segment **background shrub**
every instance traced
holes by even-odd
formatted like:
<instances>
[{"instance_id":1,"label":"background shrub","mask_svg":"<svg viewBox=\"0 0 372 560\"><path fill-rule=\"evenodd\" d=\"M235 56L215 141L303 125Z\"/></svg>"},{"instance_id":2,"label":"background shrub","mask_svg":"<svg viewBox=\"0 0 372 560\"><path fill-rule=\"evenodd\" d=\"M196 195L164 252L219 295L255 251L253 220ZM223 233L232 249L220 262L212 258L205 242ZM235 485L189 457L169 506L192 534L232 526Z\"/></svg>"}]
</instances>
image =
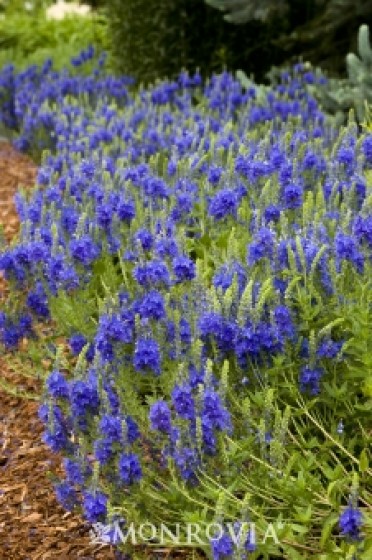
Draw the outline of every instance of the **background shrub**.
<instances>
[{"instance_id":1,"label":"background shrub","mask_svg":"<svg viewBox=\"0 0 372 560\"><path fill-rule=\"evenodd\" d=\"M42 65L48 57L52 59L56 70L65 67L80 50L86 48L90 45L94 45L97 50L103 50L107 48L107 31L104 17L94 11L90 16L85 18L83 26L80 17L67 17L62 20L46 20L44 8L53 2L39 1L33 4L33 10L27 11L22 3L14 3L7 5L0 23L0 68L11 62L19 69L23 69L33 64Z\"/></svg>"},{"instance_id":2,"label":"background shrub","mask_svg":"<svg viewBox=\"0 0 372 560\"><path fill-rule=\"evenodd\" d=\"M106 0L105 5L111 33L111 47L117 70L135 77L144 82L154 81L158 77L174 77L183 66L192 71L199 68L203 75L216 71L222 70L224 66L232 70L249 66L251 72L261 77L267 67L280 62L279 53L271 48L271 37L274 32L274 24L253 21L241 26L232 26L223 20L219 12L205 4L203 0ZM284 21L275 21L275 29L282 29L286 25Z\"/></svg>"},{"instance_id":3,"label":"background shrub","mask_svg":"<svg viewBox=\"0 0 372 560\"><path fill-rule=\"evenodd\" d=\"M221 12L206 4L205 0L101 0L98 5L105 7L110 26L111 49L117 70L134 76L144 82L152 81L159 77L174 77L183 66L192 71L199 67L202 74L207 75L214 71L244 69L260 82L272 66L285 64L302 58L335 74L345 75L345 55L356 48L355 39L359 26L369 21L372 14L372 4L361 0L327 0L320 2L313 0L289 0L285 12L273 12L275 16L264 21L252 20L236 25L226 22Z\"/></svg>"}]
</instances>

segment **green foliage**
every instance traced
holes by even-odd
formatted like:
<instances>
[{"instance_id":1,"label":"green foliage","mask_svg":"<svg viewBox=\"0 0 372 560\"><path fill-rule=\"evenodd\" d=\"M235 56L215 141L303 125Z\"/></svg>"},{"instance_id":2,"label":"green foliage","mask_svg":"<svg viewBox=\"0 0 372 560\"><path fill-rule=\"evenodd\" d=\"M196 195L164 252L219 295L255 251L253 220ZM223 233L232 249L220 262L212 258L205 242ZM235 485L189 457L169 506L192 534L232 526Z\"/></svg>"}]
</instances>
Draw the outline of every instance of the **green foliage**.
<instances>
[{"instance_id":1,"label":"green foliage","mask_svg":"<svg viewBox=\"0 0 372 560\"><path fill-rule=\"evenodd\" d=\"M44 9L50 5L54 3L54 0L29 0L28 2L24 0L0 0L0 11L8 15L23 12L32 13L38 12Z\"/></svg>"},{"instance_id":2,"label":"green foliage","mask_svg":"<svg viewBox=\"0 0 372 560\"><path fill-rule=\"evenodd\" d=\"M106 25L104 17L100 14L94 14L84 19L83 26L81 17L67 17L62 20L47 20L42 9L35 9L29 13L24 10L16 10L12 7L0 21L0 68L9 63L14 64L18 69L23 69L33 64L41 64L48 58L52 58L56 69L60 69L68 65L71 58L90 45L94 46L99 50L105 50L107 39Z\"/></svg>"},{"instance_id":3,"label":"green foliage","mask_svg":"<svg viewBox=\"0 0 372 560\"><path fill-rule=\"evenodd\" d=\"M233 70L249 65L252 72L261 77L266 67L279 61L278 52L271 49L271 35L285 25L279 17L274 23L263 25L263 22L252 21L244 25L235 27L228 24L215 9L205 4L203 0L108 0L105 4L110 30L111 51L117 71L135 77L141 82L152 82L161 77L175 77L183 67L191 72L198 68L204 76L214 71L219 71L226 67Z\"/></svg>"}]
</instances>

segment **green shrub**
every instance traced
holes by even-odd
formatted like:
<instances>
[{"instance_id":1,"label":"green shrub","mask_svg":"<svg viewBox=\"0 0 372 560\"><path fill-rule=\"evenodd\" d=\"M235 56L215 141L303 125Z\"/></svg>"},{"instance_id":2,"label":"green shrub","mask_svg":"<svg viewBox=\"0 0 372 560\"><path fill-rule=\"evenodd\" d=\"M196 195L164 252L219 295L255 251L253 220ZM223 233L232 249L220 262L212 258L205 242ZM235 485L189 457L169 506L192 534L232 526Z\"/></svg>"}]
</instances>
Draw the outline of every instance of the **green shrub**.
<instances>
[{"instance_id":1,"label":"green shrub","mask_svg":"<svg viewBox=\"0 0 372 560\"><path fill-rule=\"evenodd\" d=\"M271 48L272 24L253 21L238 27L232 26L223 20L220 13L200 0L107 0L105 4L110 30L111 49L116 70L131 75L144 82L150 82L162 77L173 77L183 68L193 71L198 67L204 76L227 67L232 70L248 67L259 78L265 69L279 62L278 51ZM275 28L279 29L286 24L278 19L275 23Z\"/></svg>"},{"instance_id":2,"label":"green shrub","mask_svg":"<svg viewBox=\"0 0 372 560\"><path fill-rule=\"evenodd\" d=\"M42 64L46 58L52 58L56 69L60 69L66 66L72 57L80 51L90 45L94 45L98 50L104 50L106 46L106 25L102 14L94 14L84 19L84 25L79 17L67 17L62 20L47 20L42 9L35 9L29 13L24 10L15 10L11 9L0 21L0 67L12 62L17 68L22 69L33 64Z\"/></svg>"}]
</instances>

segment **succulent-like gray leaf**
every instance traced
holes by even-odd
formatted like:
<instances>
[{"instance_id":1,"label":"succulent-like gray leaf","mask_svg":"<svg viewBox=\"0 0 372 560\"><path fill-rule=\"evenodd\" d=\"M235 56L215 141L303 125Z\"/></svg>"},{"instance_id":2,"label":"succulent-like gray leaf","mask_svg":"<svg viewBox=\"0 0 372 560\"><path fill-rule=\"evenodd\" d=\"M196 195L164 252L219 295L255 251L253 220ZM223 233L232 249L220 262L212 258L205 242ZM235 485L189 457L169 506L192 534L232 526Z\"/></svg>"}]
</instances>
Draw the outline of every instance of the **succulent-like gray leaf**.
<instances>
[{"instance_id":1,"label":"succulent-like gray leaf","mask_svg":"<svg viewBox=\"0 0 372 560\"><path fill-rule=\"evenodd\" d=\"M369 38L369 29L368 25L361 25L359 29L358 38L358 51L361 58L364 64L371 66L372 71L372 51Z\"/></svg>"}]
</instances>

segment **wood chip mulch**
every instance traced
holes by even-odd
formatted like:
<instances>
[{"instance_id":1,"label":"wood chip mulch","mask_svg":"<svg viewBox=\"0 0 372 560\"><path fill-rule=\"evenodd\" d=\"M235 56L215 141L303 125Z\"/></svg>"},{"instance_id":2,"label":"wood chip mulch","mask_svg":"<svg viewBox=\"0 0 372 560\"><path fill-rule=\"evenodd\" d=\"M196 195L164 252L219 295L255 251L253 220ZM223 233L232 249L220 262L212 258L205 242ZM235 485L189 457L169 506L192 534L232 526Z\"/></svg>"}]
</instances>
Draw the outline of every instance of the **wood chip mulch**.
<instances>
[{"instance_id":1,"label":"wood chip mulch","mask_svg":"<svg viewBox=\"0 0 372 560\"><path fill-rule=\"evenodd\" d=\"M0 560L47 560L53 558L64 560L113 560L115 556L111 547L93 546L90 541L89 528L79 516L66 513L58 504L55 499L52 485L47 475L48 471L56 471L60 469L60 458L50 453L41 440L42 426L37 417L38 403L25 399L14 397L0 389ZM8 241L18 232L18 221L13 200L14 194L20 186L29 186L34 184L37 170L32 161L4 142L0 142L0 222L4 227L5 236ZM0 359L0 376L8 382L19 385L22 381L23 388L34 394L38 391L37 380L29 379L21 381L14 367L15 360L12 355L3 355ZM0 310L2 306L1 295L6 294L6 284L0 277Z\"/></svg>"}]
</instances>

